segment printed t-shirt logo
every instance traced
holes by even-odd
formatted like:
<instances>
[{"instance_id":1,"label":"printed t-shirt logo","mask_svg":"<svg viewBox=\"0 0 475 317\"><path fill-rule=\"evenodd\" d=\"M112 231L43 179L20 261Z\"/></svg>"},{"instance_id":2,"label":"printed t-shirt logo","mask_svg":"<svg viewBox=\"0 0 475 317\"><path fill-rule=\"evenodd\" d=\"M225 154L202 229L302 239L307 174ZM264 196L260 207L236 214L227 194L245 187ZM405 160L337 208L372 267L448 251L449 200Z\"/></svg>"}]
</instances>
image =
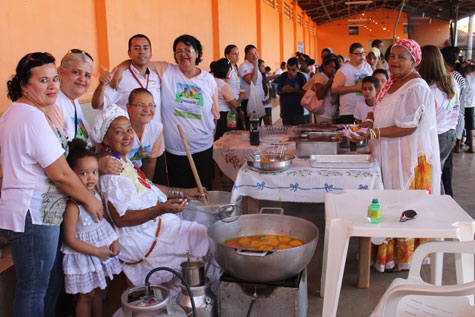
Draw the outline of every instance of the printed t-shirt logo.
<instances>
[{"instance_id":1,"label":"printed t-shirt logo","mask_svg":"<svg viewBox=\"0 0 475 317\"><path fill-rule=\"evenodd\" d=\"M76 135L75 137L83 140L87 140L89 137L89 136L86 129L84 124L81 118L77 118L77 128ZM73 117L71 117L74 125L75 119L74 117Z\"/></svg>"},{"instance_id":2,"label":"printed t-shirt logo","mask_svg":"<svg viewBox=\"0 0 475 317\"><path fill-rule=\"evenodd\" d=\"M132 149L127 156L128 157L130 161L132 161L135 166L137 166L138 161L140 161L143 159L148 157L148 155L151 151L151 146L149 145L143 147L141 146L137 148L132 148Z\"/></svg>"},{"instance_id":3,"label":"printed t-shirt logo","mask_svg":"<svg viewBox=\"0 0 475 317\"><path fill-rule=\"evenodd\" d=\"M199 87L187 84L181 83L177 83L176 90L176 108L173 115L190 119L201 120L202 118L202 108L204 104L202 91Z\"/></svg>"}]
</instances>

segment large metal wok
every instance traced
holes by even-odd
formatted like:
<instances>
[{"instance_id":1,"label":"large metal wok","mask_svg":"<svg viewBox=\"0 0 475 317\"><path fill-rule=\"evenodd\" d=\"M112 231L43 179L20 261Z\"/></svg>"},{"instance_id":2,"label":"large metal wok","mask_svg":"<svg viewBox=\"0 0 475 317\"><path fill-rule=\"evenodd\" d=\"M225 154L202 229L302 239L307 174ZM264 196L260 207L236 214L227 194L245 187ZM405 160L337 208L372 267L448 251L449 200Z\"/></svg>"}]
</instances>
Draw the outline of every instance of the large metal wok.
<instances>
[{"instance_id":1,"label":"large metal wok","mask_svg":"<svg viewBox=\"0 0 475 317\"><path fill-rule=\"evenodd\" d=\"M256 282L267 282L283 280L294 276L302 271L309 263L315 251L318 239L318 228L310 222L301 218L283 215L283 208L262 208L258 214L251 214L241 215L236 221L228 223L219 221L209 227L208 232L211 248L217 261L225 271L240 279ZM290 236L305 242L300 246L287 249L268 251L259 251L238 249L219 243L234 238L254 235L269 234ZM262 214L264 209L278 209L281 214Z\"/></svg>"}]
</instances>

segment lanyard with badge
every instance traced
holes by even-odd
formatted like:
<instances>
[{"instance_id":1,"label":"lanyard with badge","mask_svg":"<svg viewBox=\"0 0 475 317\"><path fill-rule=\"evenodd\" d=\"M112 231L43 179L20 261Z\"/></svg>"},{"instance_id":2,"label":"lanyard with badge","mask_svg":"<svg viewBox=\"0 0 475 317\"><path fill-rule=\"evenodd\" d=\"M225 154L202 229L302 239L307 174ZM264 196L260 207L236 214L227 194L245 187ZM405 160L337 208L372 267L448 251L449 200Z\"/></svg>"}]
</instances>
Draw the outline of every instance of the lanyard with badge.
<instances>
[{"instance_id":1,"label":"lanyard with badge","mask_svg":"<svg viewBox=\"0 0 475 317\"><path fill-rule=\"evenodd\" d=\"M129 65L129 69L132 75L137 82L140 86L140 87L148 90L149 80L149 74L147 74L147 80L146 87L144 87L135 74L130 66Z\"/></svg>"}]
</instances>

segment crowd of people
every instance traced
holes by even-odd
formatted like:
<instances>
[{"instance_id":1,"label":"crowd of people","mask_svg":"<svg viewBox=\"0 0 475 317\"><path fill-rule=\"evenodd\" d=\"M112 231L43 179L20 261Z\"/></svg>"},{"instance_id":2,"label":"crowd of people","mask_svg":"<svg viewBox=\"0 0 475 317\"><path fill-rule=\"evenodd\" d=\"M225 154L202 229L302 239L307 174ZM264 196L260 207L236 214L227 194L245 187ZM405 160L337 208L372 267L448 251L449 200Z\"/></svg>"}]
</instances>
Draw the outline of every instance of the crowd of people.
<instances>
[{"instance_id":1,"label":"crowd of people","mask_svg":"<svg viewBox=\"0 0 475 317\"><path fill-rule=\"evenodd\" d=\"M188 34L176 38L172 46L175 62L152 61L152 42L146 35L136 34L128 40L128 60L101 74L91 102L93 109L100 110L92 127L87 123L78 100L90 87L94 64L91 54L79 49L68 50L57 68L52 54L36 52L28 54L19 61L16 72L8 82L8 96L13 102L0 119L0 143L3 180L0 202L0 230L10 243L17 276L14 310L16 316L53 316L63 280L67 294L77 294L76 315L85 316L101 311L102 291L107 285L107 279L123 271L130 285L143 285L146 274L153 268L162 265L178 269L189 251L190 256L207 260L207 275L215 281L221 271L210 258L206 226L186 221L175 215L186 207L189 199L202 199L204 194L198 190L179 131L181 127L203 186L211 190L213 174L213 142L230 129L249 129L251 112L247 108L263 107L262 123L272 125L272 99L279 94L280 114L283 125L353 123L368 129L353 137L353 142L369 138L372 155L381 167L383 182L385 189L424 189L433 194L451 194L452 153L460 151L464 134L469 153L473 153L474 64L459 60L459 50L454 47L419 46L414 40L398 40L384 52L383 41L375 40L367 53L362 43L349 45L348 60L326 48L322 50L320 65L307 54L298 53L284 62L273 72L259 56L257 48L251 44L244 47L244 60L240 65L240 51L236 45L228 45L224 51L224 57L212 63L209 72L199 67L204 52L199 40ZM422 239L387 239L379 243L375 265L379 271L407 269L415 247ZM312 90L323 103L323 112L315 114L300 103L307 90ZM153 283L173 283L171 273L154 274Z\"/></svg>"}]
</instances>

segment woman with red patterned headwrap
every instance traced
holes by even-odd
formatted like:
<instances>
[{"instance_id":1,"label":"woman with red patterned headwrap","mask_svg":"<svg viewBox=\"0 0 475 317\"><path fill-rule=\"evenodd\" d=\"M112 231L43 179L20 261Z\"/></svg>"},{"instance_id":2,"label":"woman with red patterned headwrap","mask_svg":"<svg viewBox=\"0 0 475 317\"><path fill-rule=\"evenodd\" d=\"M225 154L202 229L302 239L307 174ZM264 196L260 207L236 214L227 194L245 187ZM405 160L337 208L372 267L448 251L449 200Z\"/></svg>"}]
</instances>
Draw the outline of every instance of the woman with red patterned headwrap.
<instances>
[{"instance_id":1,"label":"woman with red patterned headwrap","mask_svg":"<svg viewBox=\"0 0 475 317\"><path fill-rule=\"evenodd\" d=\"M421 49L417 42L405 39L396 41L392 46L389 61L390 78L378 96L374 112L370 112L363 124L371 128L366 134L354 140L360 140L372 135L371 148L373 156L381 166L384 189L422 189L436 195L440 193L440 161L436 122L436 111L434 98L427 83L423 80L415 69L421 60ZM380 271L389 270L400 270L409 268L414 249L422 239L388 239L379 242L375 268Z\"/></svg>"}]
</instances>

